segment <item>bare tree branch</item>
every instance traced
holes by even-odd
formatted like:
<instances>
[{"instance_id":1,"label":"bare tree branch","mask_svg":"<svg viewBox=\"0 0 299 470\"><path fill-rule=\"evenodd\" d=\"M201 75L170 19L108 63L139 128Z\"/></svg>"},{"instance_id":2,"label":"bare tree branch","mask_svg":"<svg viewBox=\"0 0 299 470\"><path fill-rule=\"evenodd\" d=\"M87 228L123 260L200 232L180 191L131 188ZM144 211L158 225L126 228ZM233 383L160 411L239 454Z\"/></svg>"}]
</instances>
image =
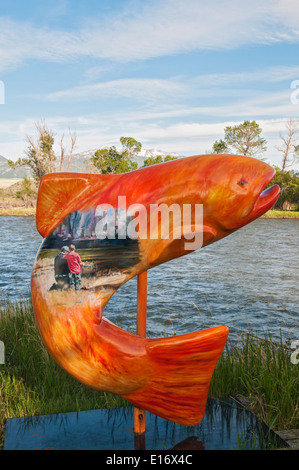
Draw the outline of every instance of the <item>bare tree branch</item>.
<instances>
[{"instance_id":1,"label":"bare tree branch","mask_svg":"<svg viewBox=\"0 0 299 470\"><path fill-rule=\"evenodd\" d=\"M287 167L291 167L298 159L297 144L298 139L297 135L299 131L299 120L295 120L294 118L289 118L285 125L287 132L285 136L280 132L280 137L282 141L282 145L275 148L283 154L282 161L282 172L284 172Z\"/></svg>"},{"instance_id":2,"label":"bare tree branch","mask_svg":"<svg viewBox=\"0 0 299 470\"><path fill-rule=\"evenodd\" d=\"M71 148L68 156L67 171L69 171L71 163L73 157L73 153L76 143L77 137L75 132L72 134L69 128L69 132L71 140Z\"/></svg>"},{"instance_id":3,"label":"bare tree branch","mask_svg":"<svg viewBox=\"0 0 299 470\"><path fill-rule=\"evenodd\" d=\"M65 153L65 148L63 144L64 138L64 134L63 134L60 141L60 159L59 166L59 170L61 173L63 169L63 165Z\"/></svg>"}]
</instances>

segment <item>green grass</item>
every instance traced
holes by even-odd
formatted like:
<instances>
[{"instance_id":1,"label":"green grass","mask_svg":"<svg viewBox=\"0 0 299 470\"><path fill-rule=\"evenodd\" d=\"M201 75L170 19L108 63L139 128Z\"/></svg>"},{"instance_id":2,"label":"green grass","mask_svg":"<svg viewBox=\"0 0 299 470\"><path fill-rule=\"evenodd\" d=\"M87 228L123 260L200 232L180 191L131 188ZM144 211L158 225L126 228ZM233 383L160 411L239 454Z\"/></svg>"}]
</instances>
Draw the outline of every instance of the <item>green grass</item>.
<instances>
[{"instance_id":1,"label":"green grass","mask_svg":"<svg viewBox=\"0 0 299 470\"><path fill-rule=\"evenodd\" d=\"M272 429L294 429L299 427L299 365L291 363L291 354L293 350L283 343L282 339L278 342L273 341L269 338L259 338L250 333L243 333L238 347L227 344L225 350L219 360L212 379L209 393L211 397L236 396L250 398L250 409Z\"/></svg>"},{"instance_id":2,"label":"green grass","mask_svg":"<svg viewBox=\"0 0 299 470\"><path fill-rule=\"evenodd\" d=\"M123 406L129 405L126 401L114 395L93 390L80 383L59 367L49 355L42 343L35 321L31 303L27 301L21 301L15 305L5 298L0 304L0 340L5 344L5 364L0 366L0 449L3 448L4 440L5 422L7 418L60 413L75 411ZM251 398L251 410L273 429L293 429L299 427L299 365L292 364L290 359L291 351L282 342L276 343L267 338L259 339L248 333L241 335L240 344L236 347L228 343L217 365L210 387L209 396L214 397L242 396Z\"/></svg>"},{"instance_id":3,"label":"green grass","mask_svg":"<svg viewBox=\"0 0 299 470\"><path fill-rule=\"evenodd\" d=\"M272 209L263 215L262 218L299 218L299 211L287 210L282 210Z\"/></svg>"},{"instance_id":4,"label":"green grass","mask_svg":"<svg viewBox=\"0 0 299 470\"><path fill-rule=\"evenodd\" d=\"M15 207L11 208L0 208L0 216L35 216L36 214L36 209L34 208L18 207Z\"/></svg>"},{"instance_id":5,"label":"green grass","mask_svg":"<svg viewBox=\"0 0 299 470\"><path fill-rule=\"evenodd\" d=\"M59 367L46 350L41 340L35 321L30 301L21 301L17 305L5 300L0 303L0 340L5 344L5 364L0 366L0 449L3 448L4 441L5 421L9 418L60 413L75 411L123 406L128 405L126 401L115 395L97 391L89 388L80 383Z\"/></svg>"}]
</instances>

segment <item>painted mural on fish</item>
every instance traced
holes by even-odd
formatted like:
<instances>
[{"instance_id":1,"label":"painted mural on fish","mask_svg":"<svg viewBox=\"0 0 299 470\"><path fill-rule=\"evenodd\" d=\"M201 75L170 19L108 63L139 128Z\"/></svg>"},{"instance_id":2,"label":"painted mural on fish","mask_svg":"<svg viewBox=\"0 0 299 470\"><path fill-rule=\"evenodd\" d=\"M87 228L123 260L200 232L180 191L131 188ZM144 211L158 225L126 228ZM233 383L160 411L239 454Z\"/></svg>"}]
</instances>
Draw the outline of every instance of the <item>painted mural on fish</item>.
<instances>
[{"instance_id":1,"label":"painted mural on fish","mask_svg":"<svg viewBox=\"0 0 299 470\"><path fill-rule=\"evenodd\" d=\"M49 352L64 369L88 386L122 396L137 406L164 418L185 425L194 425L200 422L204 414L211 376L228 337L228 326L221 326L178 336L154 339L137 336L118 327L103 316L105 306L116 290L133 277L164 262L180 257L225 237L259 217L271 208L279 197L280 190L276 185L266 189L276 171L264 162L248 157L232 155L205 155L184 158L119 175L97 175L62 173L47 175L41 180L37 206L37 229L44 239L36 258L32 274L32 298L35 315L42 338ZM55 277L55 258L59 255L64 266L81 261L81 272L67 274L64 283ZM161 205L182 209L164 219L156 215ZM189 207L189 224L182 215L185 207ZM201 246L189 245L197 236ZM109 210L114 224L109 227ZM153 219L147 217L153 207ZM201 207L199 222L196 210Z\"/></svg>"}]
</instances>

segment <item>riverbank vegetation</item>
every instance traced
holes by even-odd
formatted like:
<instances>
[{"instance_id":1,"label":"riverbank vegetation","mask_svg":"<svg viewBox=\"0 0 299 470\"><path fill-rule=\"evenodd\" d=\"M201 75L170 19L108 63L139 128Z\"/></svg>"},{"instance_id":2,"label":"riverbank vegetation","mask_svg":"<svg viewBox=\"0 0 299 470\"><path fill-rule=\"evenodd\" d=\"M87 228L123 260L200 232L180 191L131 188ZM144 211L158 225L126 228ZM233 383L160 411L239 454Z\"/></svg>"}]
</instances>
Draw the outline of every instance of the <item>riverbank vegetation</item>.
<instances>
[{"instance_id":1,"label":"riverbank vegetation","mask_svg":"<svg viewBox=\"0 0 299 470\"><path fill-rule=\"evenodd\" d=\"M0 215L15 216L20 216L35 215L36 211L36 206L37 194L38 190L36 185L33 180L26 176L25 175L24 179L13 183L12 185L8 185L6 180L2 188L0 185ZM0 184L1 186L1 179Z\"/></svg>"},{"instance_id":2,"label":"riverbank vegetation","mask_svg":"<svg viewBox=\"0 0 299 470\"><path fill-rule=\"evenodd\" d=\"M35 208L16 207L12 208L0 208L0 216L14 216L23 217L34 216L35 218L36 212L36 208Z\"/></svg>"},{"instance_id":3,"label":"riverbank vegetation","mask_svg":"<svg viewBox=\"0 0 299 470\"><path fill-rule=\"evenodd\" d=\"M128 405L126 401L114 395L93 390L78 382L58 366L45 349L35 322L32 306L29 300L12 303L7 300L2 300L0 312L0 323L1 339L5 347L5 364L0 366L0 450L4 444L5 422L9 418L60 413L92 409L111 408ZM273 429L293 429L299 427L299 366L291 363L291 350L282 342L278 343L268 338L257 338L249 332L240 335L238 347L228 342L227 346L218 363L210 387L210 397L242 396L249 398L250 409Z\"/></svg>"},{"instance_id":4,"label":"riverbank vegetation","mask_svg":"<svg viewBox=\"0 0 299 470\"><path fill-rule=\"evenodd\" d=\"M261 218L272 219L298 219L299 217L299 211L291 210L284 210L272 209L263 215Z\"/></svg>"},{"instance_id":5,"label":"riverbank vegetation","mask_svg":"<svg viewBox=\"0 0 299 470\"><path fill-rule=\"evenodd\" d=\"M28 208L24 207L0 208L0 216L17 216L24 217L31 216L36 217L36 208L34 207ZM299 219L299 211L291 210L282 210L272 209L265 214L260 218L273 219Z\"/></svg>"},{"instance_id":6,"label":"riverbank vegetation","mask_svg":"<svg viewBox=\"0 0 299 470\"><path fill-rule=\"evenodd\" d=\"M281 191L279 198L275 205L275 209L286 211L291 210L299 210L299 175L292 170L288 171L284 171L275 166L276 173L274 177L269 186L276 184L280 187Z\"/></svg>"}]
</instances>

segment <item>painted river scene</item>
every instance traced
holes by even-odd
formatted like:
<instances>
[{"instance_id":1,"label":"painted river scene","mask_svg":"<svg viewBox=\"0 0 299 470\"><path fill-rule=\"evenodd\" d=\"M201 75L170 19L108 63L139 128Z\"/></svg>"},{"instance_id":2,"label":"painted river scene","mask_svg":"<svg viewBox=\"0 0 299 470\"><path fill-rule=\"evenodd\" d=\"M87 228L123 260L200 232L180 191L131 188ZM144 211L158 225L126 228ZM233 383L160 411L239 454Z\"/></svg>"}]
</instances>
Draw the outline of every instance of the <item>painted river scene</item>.
<instances>
[{"instance_id":1,"label":"painted river scene","mask_svg":"<svg viewBox=\"0 0 299 470\"><path fill-rule=\"evenodd\" d=\"M219 325L227 325L232 336L248 330L259 336L270 335L272 339L278 340L282 335L284 342L298 340L299 306L298 271L299 259L299 219L258 219L249 225L212 245L154 268L148 271L147 337L155 337L182 334ZM0 249L1 255L0 276L1 302L8 298L13 302L30 298L30 279L35 256L42 242L42 238L37 231L34 217L4 217L0 218L1 230ZM113 296L105 308L104 315L115 324L134 333L136 324L136 301L137 283L135 277L121 287ZM78 251L84 264L88 265L87 253Z\"/></svg>"}]
</instances>

